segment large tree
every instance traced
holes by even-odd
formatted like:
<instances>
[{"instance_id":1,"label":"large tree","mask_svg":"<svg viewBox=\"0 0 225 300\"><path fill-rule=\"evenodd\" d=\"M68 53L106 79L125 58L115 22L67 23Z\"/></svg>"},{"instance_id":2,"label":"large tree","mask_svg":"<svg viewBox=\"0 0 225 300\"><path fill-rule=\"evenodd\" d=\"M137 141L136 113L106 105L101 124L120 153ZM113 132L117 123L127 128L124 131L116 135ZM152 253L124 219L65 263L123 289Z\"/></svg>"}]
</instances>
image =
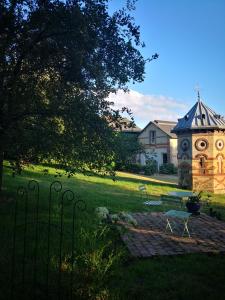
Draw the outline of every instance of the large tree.
<instances>
[{"instance_id":1,"label":"large tree","mask_svg":"<svg viewBox=\"0 0 225 300\"><path fill-rule=\"evenodd\" d=\"M112 15L108 14L107 0L0 0L0 188L2 180L2 170L4 156L18 162L23 160L32 161L50 157L65 164L77 167L87 166L98 169L110 164L113 158L113 151L114 138L109 124L115 122L119 114L111 108L110 103L106 101L109 92L114 92L119 88L126 89L126 84L130 81L143 81L145 61L139 50L141 46L139 28L135 24L127 9L118 10ZM158 57L153 55L152 59Z\"/></svg>"}]
</instances>

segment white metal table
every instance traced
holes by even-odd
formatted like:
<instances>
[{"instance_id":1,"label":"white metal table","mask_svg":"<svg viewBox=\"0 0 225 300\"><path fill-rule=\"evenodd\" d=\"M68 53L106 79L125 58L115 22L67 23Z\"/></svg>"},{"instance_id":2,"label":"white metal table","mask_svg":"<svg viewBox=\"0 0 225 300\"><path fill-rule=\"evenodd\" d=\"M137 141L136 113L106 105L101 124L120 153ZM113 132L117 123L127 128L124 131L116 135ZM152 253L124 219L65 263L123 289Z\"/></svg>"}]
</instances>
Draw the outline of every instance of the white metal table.
<instances>
[{"instance_id":1,"label":"white metal table","mask_svg":"<svg viewBox=\"0 0 225 300\"><path fill-rule=\"evenodd\" d=\"M188 198L188 197L197 195L196 194L195 192L189 191L171 191L173 192L169 192L168 195L168 196L172 196L180 199L180 200L182 204L183 206L185 202Z\"/></svg>"},{"instance_id":2,"label":"white metal table","mask_svg":"<svg viewBox=\"0 0 225 300\"><path fill-rule=\"evenodd\" d=\"M188 235L191 238L188 226L189 219L192 214L185 211L171 210L170 210L165 213L165 214L167 222L165 231L167 231L168 227L170 229L171 233L173 233L173 229L171 224L172 222L170 221L174 218L182 219L184 227L182 235L183 237L186 231Z\"/></svg>"}]
</instances>

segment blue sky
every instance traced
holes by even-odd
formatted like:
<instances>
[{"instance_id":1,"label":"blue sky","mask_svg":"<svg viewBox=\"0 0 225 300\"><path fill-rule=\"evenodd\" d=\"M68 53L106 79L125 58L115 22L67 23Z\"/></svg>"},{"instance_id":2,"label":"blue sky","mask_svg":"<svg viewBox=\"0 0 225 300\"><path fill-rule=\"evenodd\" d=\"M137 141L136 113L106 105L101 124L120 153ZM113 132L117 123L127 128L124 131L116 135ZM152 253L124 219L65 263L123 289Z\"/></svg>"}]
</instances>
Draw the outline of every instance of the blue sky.
<instances>
[{"instance_id":1,"label":"blue sky","mask_svg":"<svg viewBox=\"0 0 225 300\"><path fill-rule=\"evenodd\" d=\"M146 67L145 81L134 85L130 84L129 87L131 89L130 98L126 95L122 100L123 104L128 104L133 111L137 124L142 127L153 118L158 119L162 118L167 119L173 119L183 115L195 102L197 97L194 88L199 83L200 89L201 97L206 104L219 113L225 114L225 0L138 0L136 4L136 9L132 14L136 20L136 24L140 25L142 39L146 45L141 51L145 58L149 57L156 52L160 55L158 60L149 63ZM109 5L110 11L118 9L125 5L126 0L110 0ZM116 98L116 104L119 108L119 100ZM119 95L120 102L123 96L121 92ZM137 96L141 102L138 104L137 99L133 99ZM160 108L164 109L161 114Z\"/></svg>"}]
</instances>

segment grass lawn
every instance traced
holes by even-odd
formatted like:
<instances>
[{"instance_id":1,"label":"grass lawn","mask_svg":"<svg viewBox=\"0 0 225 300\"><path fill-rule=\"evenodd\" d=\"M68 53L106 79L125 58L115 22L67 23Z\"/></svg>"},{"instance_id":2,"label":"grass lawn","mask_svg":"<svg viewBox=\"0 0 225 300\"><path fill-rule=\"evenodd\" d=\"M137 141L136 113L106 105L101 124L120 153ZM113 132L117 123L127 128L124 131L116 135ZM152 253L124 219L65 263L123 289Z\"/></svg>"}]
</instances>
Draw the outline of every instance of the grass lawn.
<instances>
[{"instance_id":1,"label":"grass lawn","mask_svg":"<svg viewBox=\"0 0 225 300\"><path fill-rule=\"evenodd\" d=\"M98 243L106 243L113 240L114 249L125 252L123 258L106 284L110 292L110 299L180 299L225 299L225 255L217 255L196 254L173 257L159 257L152 259L135 259L131 257L119 239L118 234L111 229L108 235ZM47 167L39 166L31 166L26 168L20 176L12 177L6 161L3 184L4 193L15 200L17 187L21 185L27 185L28 180L33 179L38 181L40 185L40 218L45 220L47 216L46 211L47 207L49 186L52 181L61 180L64 189L70 189L81 196L87 205L87 210L77 216L77 227L90 231L100 227L93 210L99 206L105 206L113 212L125 211L130 212L160 210L161 208L152 208L144 206L140 198L137 186L141 183L146 184L149 193L155 198L170 191L178 190L174 178L166 177L148 177L119 172L115 181L108 177L76 175L71 178L64 177L63 171L57 170L63 175L55 177L56 169L49 167L47 175L43 171ZM10 261L11 239L13 211L13 201L0 203L1 263L1 270L0 278L1 282L0 298L5 299L9 298L8 290L10 285ZM221 213L223 220L225 220L225 196L214 195L213 200L213 207ZM66 227L71 225L70 211L68 207L68 216L66 220ZM57 213L58 198L53 205L56 211L54 218L58 218ZM32 202L28 204L31 212L35 207ZM22 241L18 240L18 248L22 246ZM103 297L89 299L109 299ZM32 230L28 235L32 236ZM77 239L78 249L80 245ZM43 232L42 241L45 237ZM42 299L40 294L38 299Z\"/></svg>"}]
</instances>

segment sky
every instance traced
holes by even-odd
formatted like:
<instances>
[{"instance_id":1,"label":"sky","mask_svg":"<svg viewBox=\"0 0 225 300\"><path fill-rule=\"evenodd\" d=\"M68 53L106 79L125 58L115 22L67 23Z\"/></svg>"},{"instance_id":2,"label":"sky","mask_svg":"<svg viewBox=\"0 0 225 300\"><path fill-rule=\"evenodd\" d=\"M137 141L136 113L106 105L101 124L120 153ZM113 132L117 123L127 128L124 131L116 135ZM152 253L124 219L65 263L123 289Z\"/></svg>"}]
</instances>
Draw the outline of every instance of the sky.
<instances>
[{"instance_id":1,"label":"sky","mask_svg":"<svg viewBox=\"0 0 225 300\"><path fill-rule=\"evenodd\" d=\"M178 117L182 117L194 104L197 100L196 86L200 86L200 93L202 101L211 108L220 114L225 115L225 0L138 0L136 4L136 10L131 13L135 19L135 24L140 25L141 37L147 47L141 49L142 55L146 58L151 57L155 53L159 53L159 58L147 64L145 72L145 79L143 83L129 84L130 94L125 94L120 90L117 95L110 95L110 101L114 100L116 109L127 105L132 111L137 125L142 128L150 121L156 119L176 121ZM109 11L112 12L126 5L126 0L109 0Z\"/></svg>"}]
</instances>

